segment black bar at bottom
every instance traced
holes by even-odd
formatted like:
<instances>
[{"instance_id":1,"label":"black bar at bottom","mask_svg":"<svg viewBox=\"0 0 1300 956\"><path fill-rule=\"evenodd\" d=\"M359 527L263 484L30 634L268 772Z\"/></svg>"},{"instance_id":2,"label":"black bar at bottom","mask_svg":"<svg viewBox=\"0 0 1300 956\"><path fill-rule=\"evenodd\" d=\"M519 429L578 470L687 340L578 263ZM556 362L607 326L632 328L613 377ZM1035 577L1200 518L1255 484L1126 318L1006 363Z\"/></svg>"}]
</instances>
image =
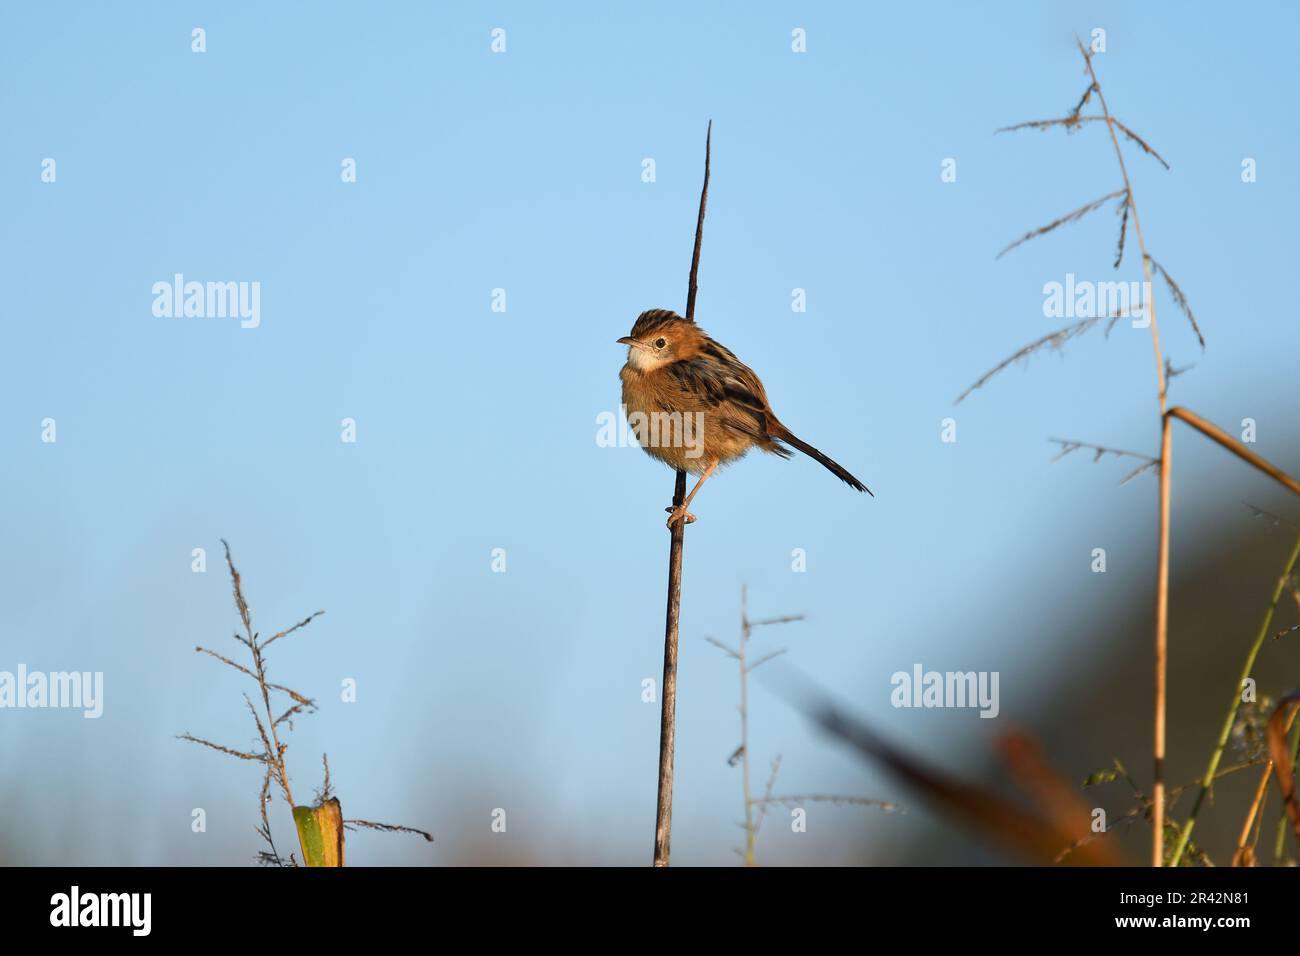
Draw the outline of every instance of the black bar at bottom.
<instances>
[{"instance_id":1,"label":"black bar at bottom","mask_svg":"<svg viewBox=\"0 0 1300 956\"><path fill-rule=\"evenodd\" d=\"M1171 941L1196 933L1217 939L1263 929L1278 932L1294 927L1295 873L1276 869L1046 869L1024 868L932 869L647 869L502 869L468 868L308 870L243 868L37 868L0 870L0 921L6 939L76 933L81 940L141 937L190 942L264 944L272 938L331 944L417 937L451 942L468 932L494 942L517 933L538 944L550 935L610 942L651 932L652 922L671 916L683 932L725 936L744 927L764 933L763 926L815 940L837 932L865 942L881 931L906 927L921 932L925 941L1013 939L1034 928L1067 934L1070 941L1134 934L1168 934Z\"/></svg>"}]
</instances>

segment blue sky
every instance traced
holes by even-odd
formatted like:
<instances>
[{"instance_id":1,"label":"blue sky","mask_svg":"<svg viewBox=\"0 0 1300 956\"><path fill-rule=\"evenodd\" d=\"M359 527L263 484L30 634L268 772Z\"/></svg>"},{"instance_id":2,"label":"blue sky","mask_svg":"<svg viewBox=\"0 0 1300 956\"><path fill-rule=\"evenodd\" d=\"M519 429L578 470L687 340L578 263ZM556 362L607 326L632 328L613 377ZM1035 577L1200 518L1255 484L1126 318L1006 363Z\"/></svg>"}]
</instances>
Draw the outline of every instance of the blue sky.
<instances>
[{"instance_id":1,"label":"blue sky","mask_svg":"<svg viewBox=\"0 0 1300 956\"><path fill-rule=\"evenodd\" d=\"M105 672L105 716L94 722L68 712L0 712L0 770L22 808L28 862L246 862L254 852L256 772L172 739L184 730L240 746L251 743L239 676L192 652L197 643L232 652L235 620L218 539L231 540L258 627L274 631L321 607L327 615L272 653L273 673L323 703L293 734L290 757L300 795L311 791L325 749L347 814L432 828L438 844L358 835L357 862L435 864L487 841L491 809L508 810L507 853L552 862L645 862L652 835L658 707L641 702L641 679L660 675L670 472L634 448L598 448L596 416L618 407L619 337L647 307L683 308L707 121L714 121L713 174L696 318L760 374L783 421L867 482L877 497L856 496L809 459L748 458L704 487L686 543L674 853L680 863L729 863L739 839L734 670L703 638L734 640L741 583L756 615L805 612L808 622L757 638L889 732L937 758L957 741L983 746L995 730L970 711L919 713L889 707L889 674L913 666L1001 671L1002 715L1029 714L1086 653L1054 644L1053 624L1148 584L1154 565L1154 481L1118 486L1122 463L1051 462L1053 435L1155 453L1159 436L1149 335L1122 325L1010 371L954 409L953 399L987 367L1055 326L1041 314L1044 282L1137 277L1134 243L1118 276L1110 270L1118 224L1109 208L994 261L1011 239L1121 185L1103 129L992 136L1009 122L1063 115L1086 86L1073 36L1107 30L1097 69L1112 110L1170 159L1171 171L1125 149L1149 248L1189 294L1210 346L1205 354L1165 296L1157 300L1167 354L1182 367L1171 397L1227 427L1254 416L1262 455L1288 438L1296 347L1295 8L1276 2L1243 13L1123 4L687 4L48 4L0 14L3 371L0 375L0 601L6 609L0 667ZM836 790L907 800L815 734L773 694L755 688L752 738L759 771L780 751L785 791ZM151 287L173 277L261 283L261 323L154 317ZM772 828L775 860L844 860L846 834L887 840L891 820L826 809L800 839ZM1174 506L1183 516L1241 507L1210 493L1235 467L1219 451L1183 443ZM208 834L190 833L191 808L208 810ZM1096 546L1108 548L1108 574L1088 571ZM191 549L206 548L208 572L191 573ZM958 441L940 442L943 418L956 418ZM791 312L792 289L807 289L807 312ZM357 421L357 442L340 441L341 419ZM191 52L192 28L206 30L207 53ZM357 681L357 703L338 700L345 678ZM57 443L41 442L42 419L57 421ZM507 573L492 573L492 549L506 549ZM340 181L343 159L356 159L357 183ZM1242 159L1256 159L1258 181L1242 183ZM57 161L57 182L41 182L42 159ZM807 53L790 50L795 27L807 30ZM506 53L491 53L492 29L506 30ZM944 159L956 159L957 182L940 182ZM792 549L807 552L807 572L791 571Z\"/></svg>"}]
</instances>

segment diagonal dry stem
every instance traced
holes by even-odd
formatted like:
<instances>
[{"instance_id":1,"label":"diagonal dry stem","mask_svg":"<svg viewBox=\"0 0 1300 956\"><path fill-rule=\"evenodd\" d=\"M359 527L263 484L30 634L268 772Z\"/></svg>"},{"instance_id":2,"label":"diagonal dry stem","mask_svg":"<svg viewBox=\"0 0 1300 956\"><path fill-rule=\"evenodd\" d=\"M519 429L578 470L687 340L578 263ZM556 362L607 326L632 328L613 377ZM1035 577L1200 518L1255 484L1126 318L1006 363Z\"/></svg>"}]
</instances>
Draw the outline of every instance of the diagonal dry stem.
<instances>
[{"instance_id":1,"label":"diagonal dry stem","mask_svg":"<svg viewBox=\"0 0 1300 956\"><path fill-rule=\"evenodd\" d=\"M343 820L344 827L348 829L355 829L360 828L371 829L383 832L396 832L416 834L425 838L427 842L435 842L432 834L417 828L401 825L388 824L357 819Z\"/></svg>"},{"instance_id":2,"label":"diagonal dry stem","mask_svg":"<svg viewBox=\"0 0 1300 956\"><path fill-rule=\"evenodd\" d=\"M1142 463L1125 475L1120 484L1126 484L1145 472L1158 467L1160 461L1147 455L1081 441L1050 438L1049 441L1060 445L1062 450L1051 460L1055 462L1080 449L1087 449L1093 452L1093 463L1099 461L1106 456L1137 458Z\"/></svg>"},{"instance_id":3,"label":"diagonal dry stem","mask_svg":"<svg viewBox=\"0 0 1300 956\"><path fill-rule=\"evenodd\" d=\"M1126 189L1121 189L1094 200L1062 216L1046 225L1033 230L1011 243L999 252L996 258L1000 258L1008 252L1028 241L1041 236L1054 230L1061 226L1078 220L1100 207L1110 200L1126 196Z\"/></svg>"},{"instance_id":4,"label":"diagonal dry stem","mask_svg":"<svg viewBox=\"0 0 1300 956\"><path fill-rule=\"evenodd\" d=\"M178 738L201 745L240 759L258 762L267 762L265 754L245 752L230 748L186 733L177 736Z\"/></svg>"},{"instance_id":5,"label":"diagonal dry stem","mask_svg":"<svg viewBox=\"0 0 1300 956\"><path fill-rule=\"evenodd\" d=\"M823 730L843 740L866 757L905 781L952 818L967 825L980 836L997 842L1032 862L1047 863L1055 859L1062 848L1075 842L1087 832L1089 815L1075 800L1075 810L1051 809L1045 814L1010 803L1000 795L982 787L966 783L921 763L910 754L887 743L864 724L851 717L820 694L804 701L801 707ZM1080 862L1093 865L1118 865L1123 862L1115 847L1104 841L1080 846ZM1055 821L1069 818L1072 824L1064 830ZM1066 789L1058 786L1052 790L1054 795L1066 793Z\"/></svg>"},{"instance_id":6,"label":"diagonal dry stem","mask_svg":"<svg viewBox=\"0 0 1300 956\"><path fill-rule=\"evenodd\" d=\"M304 708L315 708L315 701L285 686L268 682L267 686L272 690L283 692ZM205 647L200 646L195 648L196 652L204 653L257 680L257 675L247 668L220 654Z\"/></svg>"},{"instance_id":7,"label":"diagonal dry stem","mask_svg":"<svg viewBox=\"0 0 1300 956\"><path fill-rule=\"evenodd\" d=\"M1217 426L1185 408L1177 406L1168 410L1167 417L1180 419L1230 451L1296 494L1300 494L1300 482L1279 468L1248 449Z\"/></svg>"},{"instance_id":8,"label":"diagonal dry stem","mask_svg":"<svg viewBox=\"0 0 1300 956\"><path fill-rule=\"evenodd\" d=\"M1265 766L1238 838L1238 845L1233 857L1233 866L1254 866L1256 859L1254 844L1258 842L1259 830L1255 825L1257 820L1262 821L1262 812L1266 799L1268 783L1272 773L1273 765L1271 759ZM1255 829L1255 838L1251 838L1251 829Z\"/></svg>"},{"instance_id":9,"label":"diagonal dry stem","mask_svg":"<svg viewBox=\"0 0 1300 956\"><path fill-rule=\"evenodd\" d=\"M1016 363L1024 360L1044 349L1058 350L1071 340L1083 334L1101 322L1101 317L1091 317L1054 331L1024 346L986 372L958 396L954 403L959 404L972 393L984 385L993 378Z\"/></svg>"},{"instance_id":10,"label":"diagonal dry stem","mask_svg":"<svg viewBox=\"0 0 1300 956\"><path fill-rule=\"evenodd\" d=\"M1206 343L1186 296L1181 288L1169 273L1156 261L1148 255L1147 259L1153 269L1163 276L1174 302L1187 317L1197 337L1203 352L1204 351Z\"/></svg>"},{"instance_id":11,"label":"diagonal dry stem","mask_svg":"<svg viewBox=\"0 0 1300 956\"><path fill-rule=\"evenodd\" d=\"M311 614L303 620L263 641L260 642L260 646L263 650L276 640L289 635L311 623L315 619L325 613L323 610L319 610Z\"/></svg>"}]
</instances>

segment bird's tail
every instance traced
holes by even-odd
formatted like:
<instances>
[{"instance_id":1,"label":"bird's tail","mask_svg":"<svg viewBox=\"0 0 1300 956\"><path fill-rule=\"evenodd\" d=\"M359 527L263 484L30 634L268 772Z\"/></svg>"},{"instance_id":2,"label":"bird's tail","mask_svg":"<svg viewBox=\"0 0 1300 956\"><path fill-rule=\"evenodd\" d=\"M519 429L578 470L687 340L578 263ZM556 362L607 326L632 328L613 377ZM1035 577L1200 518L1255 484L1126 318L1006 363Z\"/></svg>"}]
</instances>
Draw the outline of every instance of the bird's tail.
<instances>
[{"instance_id":1,"label":"bird's tail","mask_svg":"<svg viewBox=\"0 0 1300 956\"><path fill-rule=\"evenodd\" d=\"M769 428L769 435L787 443L817 461L839 478L857 491L865 492L874 497L873 492L841 465L811 445L801 440L782 425L777 422L775 428Z\"/></svg>"}]
</instances>

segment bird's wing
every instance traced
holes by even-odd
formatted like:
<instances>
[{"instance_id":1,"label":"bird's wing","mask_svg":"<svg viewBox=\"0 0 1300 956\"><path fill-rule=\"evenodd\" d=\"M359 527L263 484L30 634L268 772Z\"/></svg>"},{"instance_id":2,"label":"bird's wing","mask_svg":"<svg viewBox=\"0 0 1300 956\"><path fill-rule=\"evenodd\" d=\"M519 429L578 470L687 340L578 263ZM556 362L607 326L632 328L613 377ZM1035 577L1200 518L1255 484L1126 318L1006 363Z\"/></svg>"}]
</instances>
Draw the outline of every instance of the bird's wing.
<instances>
[{"instance_id":1,"label":"bird's wing","mask_svg":"<svg viewBox=\"0 0 1300 956\"><path fill-rule=\"evenodd\" d=\"M666 369L684 405L711 414L720 425L760 443L771 441L768 432L769 421L773 418L761 383L753 372L722 347L716 346L718 354L707 354L671 364Z\"/></svg>"}]
</instances>

